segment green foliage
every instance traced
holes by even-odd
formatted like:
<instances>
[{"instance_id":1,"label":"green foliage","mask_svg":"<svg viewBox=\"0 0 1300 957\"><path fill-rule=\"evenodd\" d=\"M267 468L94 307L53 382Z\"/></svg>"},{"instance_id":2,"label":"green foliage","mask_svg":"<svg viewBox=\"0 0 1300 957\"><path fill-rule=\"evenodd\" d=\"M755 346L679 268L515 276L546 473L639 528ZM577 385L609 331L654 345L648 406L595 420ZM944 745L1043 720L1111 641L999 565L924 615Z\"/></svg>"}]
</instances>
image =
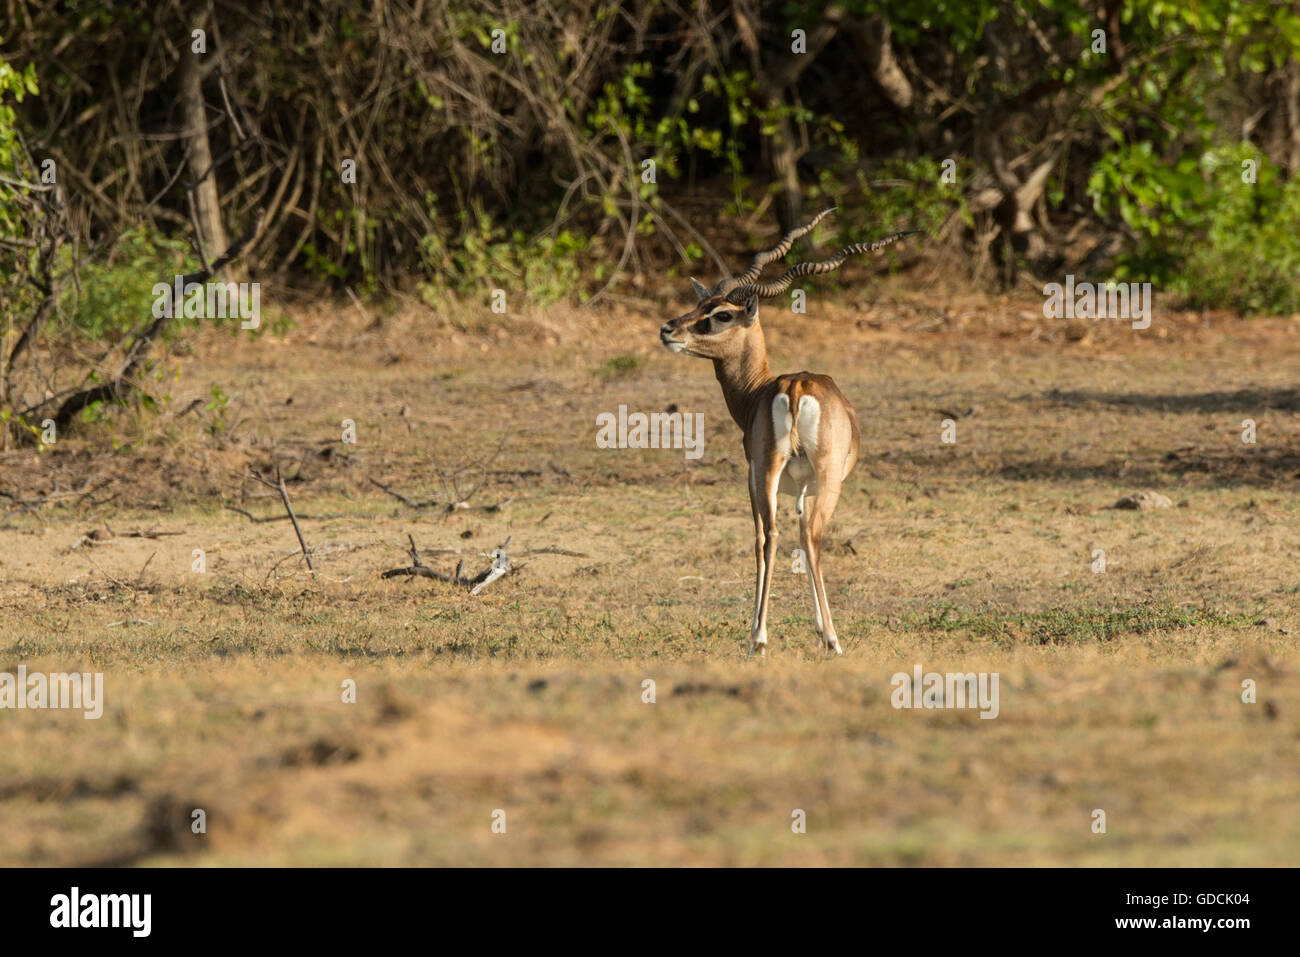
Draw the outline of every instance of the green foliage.
<instances>
[{"instance_id":1,"label":"green foliage","mask_svg":"<svg viewBox=\"0 0 1300 957\"><path fill-rule=\"evenodd\" d=\"M210 388L210 400L204 407L204 411L212 416L208 426L209 434L216 435L228 431L230 427L227 417L229 397L219 385L215 383Z\"/></svg>"},{"instance_id":2,"label":"green foliage","mask_svg":"<svg viewBox=\"0 0 1300 957\"><path fill-rule=\"evenodd\" d=\"M48 449L43 440L44 431L39 424L28 420L9 408L2 408L0 412L0 426L7 426L12 422L17 428L29 433L38 452L44 452Z\"/></svg>"},{"instance_id":3,"label":"green foliage","mask_svg":"<svg viewBox=\"0 0 1300 957\"><path fill-rule=\"evenodd\" d=\"M852 173L852 177L841 177L833 171L824 171L817 187L808 190L814 206L840 204L833 223L838 227L837 240L845 244L869 241L902 228L919 228L932 235L953 212L965 208L960 188L942 183L940 164L929 158L887 158L866 168L860 165ZM852 180L854 187L846 190L841 184ZM958 182L967 174L959 170Z\"/></svg>"},{"instance_id":4,"label":"green foliage","mask_svg":"<svg viewBox=\"0 0 1300 957\"><path fill-rule=\"evenodd\" d=\"M963 53L978 47L983 38L985 26L995 18L1002 4L996 0L893 0L855 0L847 5L853 15L864 17L879 15L886 16L901 42L910 45L925 42L939 33L955 49Z\"/></svg>"},{"instance_id":5,"label":"green foliage","mask_svg":"<svg viewBox=\"0 0 1300 957\"><path fill-rule=\"evenodd\" d=\"M1220 131L1227 116L1223 88L1242 82L1242 76L1279 68L1300 55L1300 13L1293 7L1214 0L1190 5L1144 0L1125 8L1126 42L1136 48L1159 50L1165 55L1145 59L1126 83L1099 86L1096 115L1108 144L1088 175L1087 192L1099 214L1119 218L1137 239L1118 259L1114 279L1151 281L1185 296L1192 305L1231 307L1245 312L1297 310L1293 279L1300 250L1300 225L1294 184L1282 182L1275 168L1248 143L1226 141ZM1243 182L1243 161L1258 164L1258 182Z\"/></svg>"},{"instance_id":6,"label":"green foliage","mask_svg":"<svg viewBox=\"0 0 1300 957\"><path fill-rule=\"evenodd\" d=\"M430 306L440 302L447 291L463 294L480 294L486 290L505 288L509 297L517 296L544 306L572 294L579 285L579 256L588 246L588 240L565 229L553 236L545 234L531 237L519 230L508 233L505 229L494 225L488 215L478 207L472 212L460 211L461 240L456 247L448 245L437 230L423 237L421 251L426 277L420 284L421 296ZM437 222L436 197L430 195L430 218Z\"/></svg>"},{"instance_id":7,"label":"green foliage","mask_svg":"<svg viewBox=\"0 0 1300 957\"><path fill-rule=\"evenodd\" d=\"M1300 179L1283 180L1276 166L1249 144L1213 149L1200 156L1187 151L1173 164L1157 160L1148 142L1115 149L1096 165L1088 186L1100 213L1116 212L1139 237L1133 249L1120 257L1114 278L1151 281L1180 294L1194 307L1227 307L1246 313L1300 311L1300 292L1294 280L1300 267Z\"/></svg>"},{"instance_id":8,"label":"green foliage","mask_svg":"<svg viewBox=\"0 0 1300 957\"><path fill-rule=\"evenodd\" d=\"M26 95L36 96L39 92L34 64L29 64L21 73L0 57L0 173L15 179L23 179L28 171L18 169L18 162L21 157L18 141L17 117L12 103L21 103ZM12 200L11 187L0 185L0 235L16 235L21 228L20 209Z\"/></svg>"},{"instance_id":9,"label":"green foliage","mask_svg":"<svg viewBox=\"0 0 1300 957\"><path fill-rule=\"evenodd\" d=\"M108 259L102 263L86 263L80 270L80 292L70 282L64 290L64 314L70 317L71 326L89 339L114 341L151 319L155 300L153 289L158 282L171 283L176 275L195 269L198 265L188 256L188 246L183 240L164 237L143 223L124 233ZM174 323L179 326L197 322L178 317Z\"/></svg>"},{"instance_id":10,"label":"green foliage","mask_svg":"<svg viewBox=\"0 0 1300 957\"><path fill-rule=\"evenodd\" d=\"M773 168L796 153L805 209L838 204L837 240L856 241L910 225L930 231L958 213L969 247L989 243L990 221L1016 203L1004 169L989 177L995 155L1019 178L1046 160L1051 168L1041 206L1030 196L1051 256L1059 254L1082 215L1129 239L1114 278L1145 279L1242 308L1281 309L1290 301L1279 278L1291 265L1292 200L1285 184L1259 184L1257 205L1212 188L1201 158L1234 147L1244 121L1265 107L1259 141L1274 149L1288 140L1285 85L1300 51L1300 9L1294 4L1223 0L1142 0L1100 5L1067 0L841 0L835 29L826 31L828 0L771 0L695 17L655 0L544 5L523 18L502 0L392 8L328 0L313 14L272 6L249 30L223 38L240 70L240 99L262 105L251 141L276 147L269 155L334 156L345 142L364 178L344 186L326 163L311 173L312 223L270 232L263 262L282 262L325 283L372 293L417 272L427 298L499 288L539 303L590 293L607 282L620 262L658 276L701 254L699 238L676 216L693 190L710 198L709 221L747 219L787 184L774 182ZM30 6L32 22L6 49L36 64L21 74L0 61L0 170L12 153L14 114L34 129L61 129L65 153L89 158L82 173L121 208L163 189L172 154L125 177L121 147L140 132L136 119L103 109L96 91L78 87L62 62L92 61L105 48L120 52L102 67L114 88L140 91L150 102L169 93L174 55L153 56L157 35L179 35L176 11L137 3L80 5L82 28L70 35L58 7ZM914 98L905 106L872 76L876 30L888 24L893 58ZM246 209L248 177L229 163L215 172L229 206ZM829 39L811 49L798 76L787 75L794 28ZM965 209L963 194L971 188L1004 196L994 213ZM1241 235L1277 236L1271 259L1246 252ZM163 191L164 222L188 214L178 192ZM228 155L231 131L221 124L211 130L214 155ZM14 214L0 189L0 234L13 234ZM636 258L623 258L623 233L635 217ZM958 163L958 183L943 184L937 163ZM124 327L111 318L82 317L103 333ZM55 96L32 99L38 72ZM1247 274L1237 289L1229 278L1233 258ZM275 56L256 56L266 37L276 37ZM393 73L385 83L371 82L374 63ZM654 160L657 182L642 181L645 160ZM497 29L504 31L504 50L490 49Z\"/></svg>"},{"instance_id":11,"label":"green foliage","mask_svg":"<svg viewBox=\"0 0 1300 957\"><path fill-rule=\"evenodd\" d=\"M1173 286L1194 307L1230 307L1242 313L1300 313L1300 289L1295 278L1300 274L1300 179L1281 180L1276 168L1259 155L1258 180L1253 184L1242 183L1242 169L1235 162L1250 150L1243 148L1228 152L1226 161L1211 173L1212 194L1207 200L1206 227L1203 240L1192 242L1186 253L1185 266Z\"/></svg>"},{"instance_id":12,"label":"green foliage","mask_svg":"<svg viewBox=\"0 0 1300 957\"><path fill-rule=\"evenodd\" d=\"M20 71L0 57L0 174L15 182L29 182L38 172L30 169L19 139L17 104L21 104L28 95L35 96L39 93L34 63ZM39 300L39 291L22 277L29 274L37 261L36 250L20 246L0 245L0 310L11 315L28 314ZM0 181L0 236L21 241L30 240L27 208L21 200L27 190Z\"/></svg>"}]
</instances>

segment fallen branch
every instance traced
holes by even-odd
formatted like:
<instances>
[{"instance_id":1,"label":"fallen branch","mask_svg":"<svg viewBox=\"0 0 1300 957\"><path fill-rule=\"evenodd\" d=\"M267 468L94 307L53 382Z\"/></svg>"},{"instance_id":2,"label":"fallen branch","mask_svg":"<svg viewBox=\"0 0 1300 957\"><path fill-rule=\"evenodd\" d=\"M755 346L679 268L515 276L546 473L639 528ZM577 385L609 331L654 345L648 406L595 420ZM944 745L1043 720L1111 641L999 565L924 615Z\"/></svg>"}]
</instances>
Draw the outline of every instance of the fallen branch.
<instances>
[{"instance_id":1,"label":"fallen branch","mask_svg":"<svg viewBox=\"0 0 1300 957\"><path fill-rule=\"evenodd\" d=\"M289 514L259 517L241 508L227 504L223 508L245 516L252 522L257 524L289 520ZM332 513L323 515L305 514L298 517L304 520L312 520L316 521L354 518L365 519L379 517L373 514L363 514Z\"/></svg>"},{"instance_id":2,"label":"fallen branch","mask_svg":"<svg viewBox=\"0 0 1300 957\"><path fill-rule=\"evenodd\" d=\"M106 383L82 390L66 398L52 416L61 434L66 430L73 418L86 408L97 402L121 401L134 389L136 373L146 359L151 348L172 319L165 312L134 338L128 346L123 364L114 378ZM182 284L195 283L203 284L240 256L256 232L261 221L260 217L254 227L233 243L215 262L195 273L184 275ZM41 403L24 413L36 413L38 417L43 414L48 401Z\"/></svg>"},{"instance_id":3,"label":"fallen branch","mask_svg":"<svg viewBox=\"0 0 1300 957\"><path fill-rule=\"evenodd\" d=\"M132 538L155 539L168 536L179 536L187 533L183 531L164 531L156 529L116 532L105 522L106 537L97 529L84 533L73 548L80 547L86 545L95 546L112 544L119 538Z\"/></svg>"},{"instance_id":4,"label":"fallen branch","mask_svg":"<svg viewBox=\"0 0 1300 957\"><path fill-rule=\"evenodd\" d=\"M142 585L143 580L143 576L148 567L151 563L153 559L157 554L156 550L155 552L151 554L142 567L136 578L136 586L138 587Z\"/></svg>"},{"instance_id":5,"label":"fallen branch","mask_svg":"<svg viewBox=\"0 0 1300 957\"><path fill-rule=\"evenodd\" d=\"M591 556L586 553L563 549L556 546L548 546L538 549L531 549L522 553L526 555L551 554L569 557L579 557L586 558Z\"/></svg>"},{"instance_id":6,"label":"fallen branch","mask_svg":"<svg viewBox=\"0 0 1300 957\"><path fill-rule=\"evenodd\" d=\"M276 481L272 482L255 469L250 469L251 476L262 484L279 492L280 497L297 536L304 559L311 574L315 576L314 566L297 518L293 510L284 481L279 469L276 470Z\"/></svg>"},{"instance_id":7,"label":"fallen branch","mask_svg":"<svg viewBox=\"0 0 1300 957\"><path fill-rule=\"evenodd\" d=\"M453 502L441 502L431 499L427 501L417 501L372 478L367 479L373 484L408 507L416 510L434 508L439 508L448 513L463 510L480 509L489 514L499 512L515 501L518 497L513 495L502 501L489 505L471 505L468 501L464 500Z\"/></svg>"},{"instance_id":8,"label":"fallen branch","mask_svg":"<svg viewBox=\"0 0 1300 957\"><path fill-rule=\"evenodd\" d=\"M24 499L19 497L17 493L0 490L0 496L9 499L15 506L23 508L33 512L42 505L70 498L77 497L77 505L88 496L111 483L112 479L105 479L97 485L92 484L103 476L96 476L86 480L81 489L77 490L70 489L66 490L60 489L58 481L54 481L54 489L50 492L35 499Z\"/></svg>"},{"instance_id":9,"label":"fallen branch","mask_svg":"<svg viewBox=\"0 0 1300 957\"><path fill-rule=\"evenodd\" d=\"M487 569L470 579L464 578L462 574L464 562L459 560L455 572L450 575L428 567L422 563L419 552L412 535L408 534L412 564L406 567L392 569L382 573L381 577L387 579L402 576L431 578L459 586L463 585L470 587L470 594L476 596L490 584L516 568L507 556L505 550L511 541L510 537L491 553L492 563Z\"/></svg>"}]
</instances>

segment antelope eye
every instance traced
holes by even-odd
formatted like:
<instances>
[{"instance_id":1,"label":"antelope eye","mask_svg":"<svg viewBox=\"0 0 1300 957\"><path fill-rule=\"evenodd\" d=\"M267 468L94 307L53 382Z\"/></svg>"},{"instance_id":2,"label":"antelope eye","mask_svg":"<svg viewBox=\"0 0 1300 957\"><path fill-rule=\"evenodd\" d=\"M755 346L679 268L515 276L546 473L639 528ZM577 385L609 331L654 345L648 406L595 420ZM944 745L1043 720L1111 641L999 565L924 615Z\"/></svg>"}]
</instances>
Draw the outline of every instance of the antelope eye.
<instances>
[{"instance_id":1,"label":"antelope eye","mask_svg":"<svg viewBox=\"0 0 1300 957\"><path fill-rule=\"evenodd\" d=\"M713 315L713 319L717 322L723 323L731 321L735 318L735 312L724 312Z\"/></svg>"}]
</instances>

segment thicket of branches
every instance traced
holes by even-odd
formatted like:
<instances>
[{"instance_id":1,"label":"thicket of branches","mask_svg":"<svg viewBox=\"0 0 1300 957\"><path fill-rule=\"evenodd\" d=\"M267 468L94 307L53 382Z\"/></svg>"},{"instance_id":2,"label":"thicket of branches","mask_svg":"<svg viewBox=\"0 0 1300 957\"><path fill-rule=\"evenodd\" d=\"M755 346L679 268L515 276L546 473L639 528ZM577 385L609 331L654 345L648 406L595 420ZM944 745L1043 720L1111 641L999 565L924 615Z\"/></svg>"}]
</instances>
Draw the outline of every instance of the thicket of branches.
<instances>
[{"instance_id":1,"label":"thicket of branches","mask_svg":"<svg viewBox=\"0 0 1300 957\"><path fill-rule=\"evenodd\" d=\"M41 415L64 388L39 377L34 346L52 317L120 350L98 376L118 379L146 327L103 300L135 302L132 284L164 269L198 272L245 235L241 269L292 284L355 289L420 288L431 301L508 285L535 298L620 296L667 272L724 270L750 238L792 225L811 205L839 204L841 238L859 240L902 226L921 225L978 280L1008 283L1071 269L1155 279L1190 296L1250 309L1299 308L1292 278L1300 259L1300 62L1300 14L1294 1L1002 0L831 0L505 0L287 4L5 1L0 14L0 290L11 327L0 362L0 405ZM45 161L54 160L58 185L41 180ZM1258 168L1249 184L1240 176L1243 161ZM12 394L25 369L24 405ZM102 266L88 285L79 269Z\"/></svg>"},{"instance_id":2,"label":"thicket of branches","mask_svg":"<svg viewBox=\"0 0 1300 957\"><path fill-rule=\"evenodd\" d=\"M1153 163L1174 165L1186 156L1246 139L1290 176L1300 167L1300 38L1295 3L1213 1L1182 5L1145 0L1026 3L841 2L505 0L260 5L241 2L52 4L9 0L0 28L5 60L34 65L41 93L23 101L18 120L36 154L56 159L67 189L85 206L91 233L126 229L144 220L166 229L189 230L186 193L175 189L155 203L186 157L187 96L201 97L224 228L235 233L262 207L269 214L251 258L257 269L297 269L353 283L425 271L472 271L479 245L503 238L484 223L534 239L573 224L575 237L611 238L615 249L649 217L666 252L695 238L679 209L696 186L753 208L770 195L783 227L795 221L809 193L828 192L850 210L861 201L861 169L872 180L893 161L925 159L934 186L943 159L957 160L960 192L975 217L968 241L1014 240L1031 262L1068 245L1063 234L1084 218L1124 233L1134 228L1118 205L1126 190L1110 189L1111 208L1099 211L1087 187L1103 157L1149 144ZM657 159L657 190L643 189L641 162ZM207 55L189 53L194 29L207 30ZM350 157L358 166L356 185L341 183L341 164ZM791 52L793 30L806 32L806 53ZM503 30L505 54L492 52L492 30ZM1104 30L1105 53L1091 53L1096 29ZM1133 182L1127 198L1141 202L1142 183ZM1149 174L1132 160L1133 180Z\"/></svg>"}]
</instances>

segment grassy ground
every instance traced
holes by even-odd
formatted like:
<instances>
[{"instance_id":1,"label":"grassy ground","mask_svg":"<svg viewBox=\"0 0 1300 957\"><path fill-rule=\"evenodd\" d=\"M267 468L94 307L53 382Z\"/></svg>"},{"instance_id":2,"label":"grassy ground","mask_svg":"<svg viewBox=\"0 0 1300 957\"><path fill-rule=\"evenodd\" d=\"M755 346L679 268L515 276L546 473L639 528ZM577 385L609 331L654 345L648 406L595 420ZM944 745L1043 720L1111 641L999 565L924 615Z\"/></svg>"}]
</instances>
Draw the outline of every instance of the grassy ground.
<instances>
[{"instance_id":1,"label":"grassy ground","mask_svg":"<svg viewBox=\"0 0 1300 957\"><path fill-rule=\"evenodd\" d=\"M787 566L774 582L768 661L745 657L752 584L752 536L739 442L707 363L664 354L654 339L662 315L647 310L434 320L420 313L362 316L353 308L301 310L289 337L237 341L212 333L167 365L170 412L116 420L117 452L94 430L0 459L0 671L103 671L106 714L0 710L0 864L1293 864L1299 859L1300 407L1297 323L1159 312L1150 330L1044 321L1039 297L993 301L895 287L871 302L813 303L807 316L763 313L775 367L830 372L860 411L865 452L838 510L824 567L845 657L828 661L816 647L805 580ZM597 449L595 416L618 409L703 411L706 451ZM891 675L923 670L999 673L1000 713L892 708ZM430 567L478 572L507 535L518 570L476 596L434 580L379 577L406 563L409 533ZM246 477L247 468L283 469L319 574L307 575L288 524L276 496ZM1109 507L1139 488L1167 494L1174 506L1150 512ZM469 500L470 509L410 508L376 482L416 502ZM784 501L783 554L795 546L789 501ZM957 421L957 443L940 443L942 419ZM340 442L344 418L356 422L357 444ZM206 811L207 833L191 833L193 809ZM1242 681L1255 681L1257 703L1242 703ZM1259 438L1241 442L1248 417Z\"/></svg>"}]
</instances>

